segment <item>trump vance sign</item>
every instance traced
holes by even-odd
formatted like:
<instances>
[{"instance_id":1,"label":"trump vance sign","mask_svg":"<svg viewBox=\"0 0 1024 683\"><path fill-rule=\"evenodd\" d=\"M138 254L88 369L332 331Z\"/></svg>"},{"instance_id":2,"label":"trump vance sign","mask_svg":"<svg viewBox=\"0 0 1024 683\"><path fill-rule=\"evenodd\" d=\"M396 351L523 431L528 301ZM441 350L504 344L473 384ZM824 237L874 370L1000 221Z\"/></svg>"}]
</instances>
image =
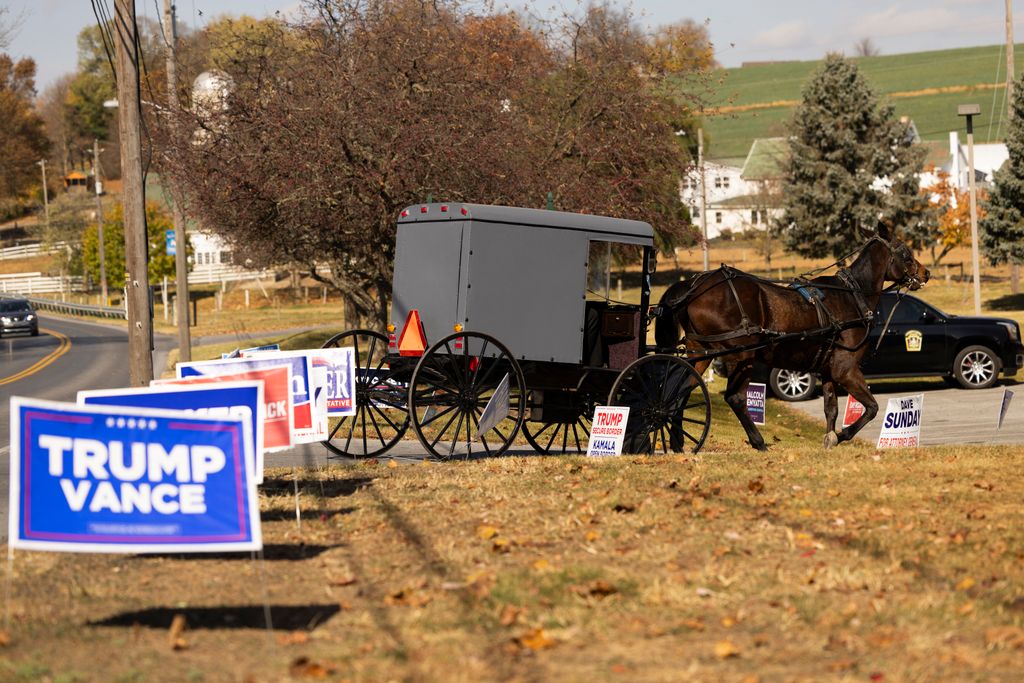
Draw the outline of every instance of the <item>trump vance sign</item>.
<instances>
[{"instance_id":1,"label":"trump vance sign","mask_svg":"<svg viewBox=\"0 0 1024 683\"><path fill-rule=\"evenodd\" d=\"M82 552L197 552L257 550L262 547L259 513L253 470L255 459L250 419L233 416L213 418L159 409L88 406L15 398L11 400L10 506L9 541L12 548Z\"/></svg>"}]
</instances>

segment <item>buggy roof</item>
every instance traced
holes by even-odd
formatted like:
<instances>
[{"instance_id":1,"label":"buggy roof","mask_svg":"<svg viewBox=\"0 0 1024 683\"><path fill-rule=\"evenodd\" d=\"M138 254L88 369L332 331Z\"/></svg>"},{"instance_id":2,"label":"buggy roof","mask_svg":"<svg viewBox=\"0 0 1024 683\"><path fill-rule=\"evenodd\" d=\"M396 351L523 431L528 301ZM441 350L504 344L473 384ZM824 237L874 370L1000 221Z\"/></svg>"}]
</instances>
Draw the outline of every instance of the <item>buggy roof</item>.
<instances>
[{"instance_id":1,"label":"buggy roof","mask_svg":"<svg viewBox=\"0 0 1024 683\"><path fill-rule=\"evenodd\" d=\"M582 239L600 238L615 242L653 246L653 228L646 222L585 214L526 208L458 203L431 203L411 206L401 213L398 223L431 222L460 220L516 226L528 226L580 232Z\"/></svg>"}]
</instances>

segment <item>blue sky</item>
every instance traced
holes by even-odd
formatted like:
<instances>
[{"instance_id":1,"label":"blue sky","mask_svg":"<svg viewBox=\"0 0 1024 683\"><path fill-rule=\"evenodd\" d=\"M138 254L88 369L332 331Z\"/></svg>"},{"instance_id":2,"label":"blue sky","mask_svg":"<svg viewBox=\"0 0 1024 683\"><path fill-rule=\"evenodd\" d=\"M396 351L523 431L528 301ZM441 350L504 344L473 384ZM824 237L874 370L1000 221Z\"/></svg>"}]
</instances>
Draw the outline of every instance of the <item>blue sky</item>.
<instances>
[{"instance_id":1,"label":"blue sky","mask_svg":"<svg viewBox=\"0 0 1024 683\"><path fill-rule=\"evenodd\" d=\"M707 22L721 64L738 67L743 61L815 59L830 51L852 52L853 43L867 36L886 54L999 43L1004 40L1004 2L1000 0L768 0L700 2L673 0L634 0L631 7L641 25L655 26L688 18ZM9 50L13 55L34 57L38 67L37 87L40 91L64 73L74 71L76 60L76 34L94 20L89 0L0 0L0 5L24 20ZM299 3L295 0L176 0L180 21L197 26L218 15L247 13L255 16L294 11ZM557 11L573 11L579 4L562 0L532 3L512 2L517 6L528 5L532 11L548 16ZM137 13L155 19L163 0L136 0ZM1024 5L1015 10L1015 40L1024 42Z\"/></svg>"}]
</instances>

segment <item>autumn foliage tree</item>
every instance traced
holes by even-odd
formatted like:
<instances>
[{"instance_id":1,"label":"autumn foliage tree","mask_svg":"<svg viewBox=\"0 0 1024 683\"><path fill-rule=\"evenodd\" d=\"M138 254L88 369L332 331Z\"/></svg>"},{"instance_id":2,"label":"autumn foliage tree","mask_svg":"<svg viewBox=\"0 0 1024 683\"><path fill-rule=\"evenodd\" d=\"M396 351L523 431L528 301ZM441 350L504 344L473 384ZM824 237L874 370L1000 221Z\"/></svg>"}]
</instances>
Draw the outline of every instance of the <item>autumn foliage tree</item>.
<instances>
[{"instance_id":1,"label":"autumn foliage tree","mask_svg":"<svg viewBox=\"0 0 1024 683\"><path fill-rule=\"evenodd\" d=\"M649 220L668 241L688 234L688 222L677 195L675 179L686 164L670 123L678 109L646 87L641 35L621 32L622 23L599 7L557 31L528 27L512 14L475 14L453 0L317 0L306 4L307 17L297 25L261 26L258 32L239 31L232 39L242 41L218 65L227 86L223 101L183 111L179 122L186 139L164 141L163 166L185 193L190 212L222 235L255 264L298 263L318 279L345 293L355 317L385 320L389 310L396 217L401 209L426 198L541 207L550 191L558 209Z\"/></svg>"},{"instance_id":2,"label":"autumn foliage tree","mask_svg":"<svg viewBox=\"0 0 1024 683\"><path fill-rule=\"evenodd\" d=\"M22 59L16 62L8 54L0 53L0 130L0 214L16 215L26 194L42 185L36 162L45 157L48 147L43 121L33 108L35 65L32 59Z\"/></svg>"},{"instance_id":3,"label":"autumn foliage tree","mask_svg":"<svg viewBox=\"0 0 1024 683\"><path fill-rule=\"evenodd\" d=\"M968 243L971 234L970 217L969 192L958 189L950 180L950 174L939 169L936 173L936 181L921 190L928 198L936 213L936 221L925 224L927 229L914 240L916 248L926 248L930 250L933 265L938 265L945 256L953 249ZM979 190L978 205L979 221L985 217L984 203L987 197L983 190Z\"/></svg>"}]
</instances>

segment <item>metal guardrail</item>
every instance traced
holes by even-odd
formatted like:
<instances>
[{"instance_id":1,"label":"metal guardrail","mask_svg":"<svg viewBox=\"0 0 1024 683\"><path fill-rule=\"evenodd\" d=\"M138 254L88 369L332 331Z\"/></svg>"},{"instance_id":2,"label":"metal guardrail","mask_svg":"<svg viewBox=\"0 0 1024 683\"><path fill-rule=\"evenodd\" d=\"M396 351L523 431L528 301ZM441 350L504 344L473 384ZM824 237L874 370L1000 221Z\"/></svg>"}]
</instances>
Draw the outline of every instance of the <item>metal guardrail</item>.
<instances>
[{"instance_id":1,"label":"metal guardrail","mask_svg":"<svg viewBox=\"0 0 1024 683\"><path fill-rule=\"evenodd\" d=\"M79 304L30 296L11 294L0 295L0 298L19 298L28 300L38 310L44 310L71 315L126 319L126 309L119 307L110 307L87 304Z\"/></svg>"}]
</instances>

